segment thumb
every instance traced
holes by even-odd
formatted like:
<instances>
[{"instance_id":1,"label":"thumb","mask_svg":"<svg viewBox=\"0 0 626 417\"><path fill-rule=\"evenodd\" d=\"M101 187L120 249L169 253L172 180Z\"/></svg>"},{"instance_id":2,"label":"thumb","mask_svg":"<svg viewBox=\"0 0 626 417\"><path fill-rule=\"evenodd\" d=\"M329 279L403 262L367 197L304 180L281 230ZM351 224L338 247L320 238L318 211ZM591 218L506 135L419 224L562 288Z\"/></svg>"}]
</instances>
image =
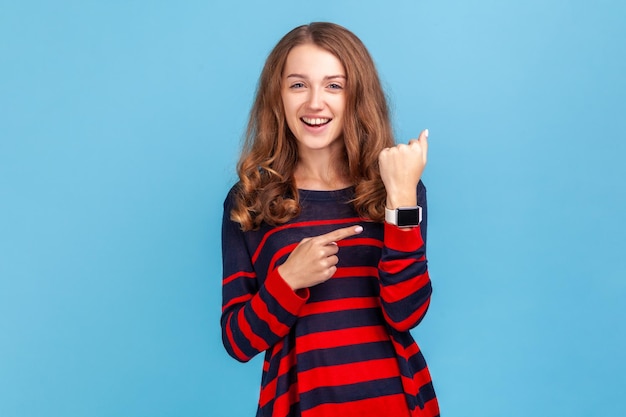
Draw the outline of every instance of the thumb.
<instances>
[{"instance_id":1,"label":"thumb","mask_svg":"<svg viewBox=\"0 0 626 417\"><path fill-rule=\"evenodd\" d=\"M428 141L429 131L430 130L426 129L421 132L421 133L419 137L419 141L421 145L422 149L423 159L424 157L424 162L425 164L427 159L428 145Z\"/></svg>"}]
</instances>

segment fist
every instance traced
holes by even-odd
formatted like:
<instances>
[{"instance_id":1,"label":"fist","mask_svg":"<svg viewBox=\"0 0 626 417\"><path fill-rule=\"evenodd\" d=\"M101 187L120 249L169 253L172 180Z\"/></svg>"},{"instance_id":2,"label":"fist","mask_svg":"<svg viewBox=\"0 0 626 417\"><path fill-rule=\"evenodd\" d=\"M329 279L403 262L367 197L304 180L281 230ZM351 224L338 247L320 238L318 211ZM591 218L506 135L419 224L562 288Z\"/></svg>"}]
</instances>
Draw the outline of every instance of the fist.
<instances>
[{"instance_id":1,"label":"fist","mask_svg":"<svg viewBox=\"0 0 626 417\"><path fill-rule=\"evenodd\" d=\"M387 208L394 209L398 207L413 206L417 204L416 188L427 162L428 138L428 129L422 131L418 138L410 140L408 144L402 144L389 148L383 149L379 155L379 164L380 174L386 190L387 196Z\"/></svg>"}]
</instances>

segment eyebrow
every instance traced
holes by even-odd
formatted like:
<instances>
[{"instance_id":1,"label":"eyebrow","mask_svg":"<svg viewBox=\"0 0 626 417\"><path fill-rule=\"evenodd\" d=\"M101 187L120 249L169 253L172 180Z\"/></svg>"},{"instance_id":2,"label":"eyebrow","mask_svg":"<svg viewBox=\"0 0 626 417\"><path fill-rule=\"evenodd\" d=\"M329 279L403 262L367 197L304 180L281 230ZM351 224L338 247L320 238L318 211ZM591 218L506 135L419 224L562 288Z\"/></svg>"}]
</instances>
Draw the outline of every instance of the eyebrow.
<instances>
[{"instance_id":1,"label":"eyebrow","mask_svg":"<svg viewBox=\"0 0 626 417\"><path fill-rule=\"evenodd\" d=\"M346 76L344 75L329 75L331 76L326 76L325 75L324 80L330 80L340 78L346 79ZM308 79L308 77L304 75L300 74L290 74L285 78L297 78Z\"/></svg>"}]
</instances>

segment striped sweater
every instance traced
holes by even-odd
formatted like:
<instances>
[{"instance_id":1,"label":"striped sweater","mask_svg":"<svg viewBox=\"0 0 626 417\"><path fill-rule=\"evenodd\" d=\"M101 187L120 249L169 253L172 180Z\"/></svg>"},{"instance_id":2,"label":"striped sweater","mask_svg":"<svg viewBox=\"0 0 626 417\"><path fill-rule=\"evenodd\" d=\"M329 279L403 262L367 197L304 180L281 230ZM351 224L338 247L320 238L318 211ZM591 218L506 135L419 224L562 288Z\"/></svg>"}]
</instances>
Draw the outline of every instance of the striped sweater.
<instances>
[{"instance_id":1,"label":"striped sweater","mask_svg":"<svg viewBox=\"0 0 626 417\"><path fill-rule=\"evenodd\" d=\"M223 342L228 354L243 363L261 352L265 352L257 417L388 416L434 417L439 415L438 405L427 366L419 348L408 331L424 318L430 299L431 287L425 254L426 226L426 190L420 181L417 199L424 210L423 223L407 232L391 225L365 221L357 216L349 201L353 194L353 188L335 191L316 191L300 190L301 214L287 223L276 227L263 224L258 231L241 232L238 224L229 219L233 203L234 187L225 200L222 236L223 266L223 304L221 321ZM294 292L279 275L277 268L303 238L324 234L336 229L357 224L363 225L363 233L339 242L337 271L330 280L316 286Z\"/></svg>"}]
</instances>

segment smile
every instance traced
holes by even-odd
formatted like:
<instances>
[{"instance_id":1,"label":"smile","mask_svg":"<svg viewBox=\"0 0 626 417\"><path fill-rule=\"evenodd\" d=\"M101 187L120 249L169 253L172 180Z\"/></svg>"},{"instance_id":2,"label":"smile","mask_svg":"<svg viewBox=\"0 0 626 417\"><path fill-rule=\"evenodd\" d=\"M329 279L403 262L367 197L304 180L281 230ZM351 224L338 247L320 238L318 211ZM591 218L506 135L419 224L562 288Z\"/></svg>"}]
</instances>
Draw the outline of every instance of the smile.
<instances>
[{"instance_id":1,"label":"smile","mask_svg":"<svg viewBox=\"0 0 626 417\"><path fill-rule=\"evenodd\" d=\"M328 118L314 118L302 117L301 120L302 121L306 124L310 126L321 126L326 124L330 122L332 119Z\"/></svg>"}]
</instances>

